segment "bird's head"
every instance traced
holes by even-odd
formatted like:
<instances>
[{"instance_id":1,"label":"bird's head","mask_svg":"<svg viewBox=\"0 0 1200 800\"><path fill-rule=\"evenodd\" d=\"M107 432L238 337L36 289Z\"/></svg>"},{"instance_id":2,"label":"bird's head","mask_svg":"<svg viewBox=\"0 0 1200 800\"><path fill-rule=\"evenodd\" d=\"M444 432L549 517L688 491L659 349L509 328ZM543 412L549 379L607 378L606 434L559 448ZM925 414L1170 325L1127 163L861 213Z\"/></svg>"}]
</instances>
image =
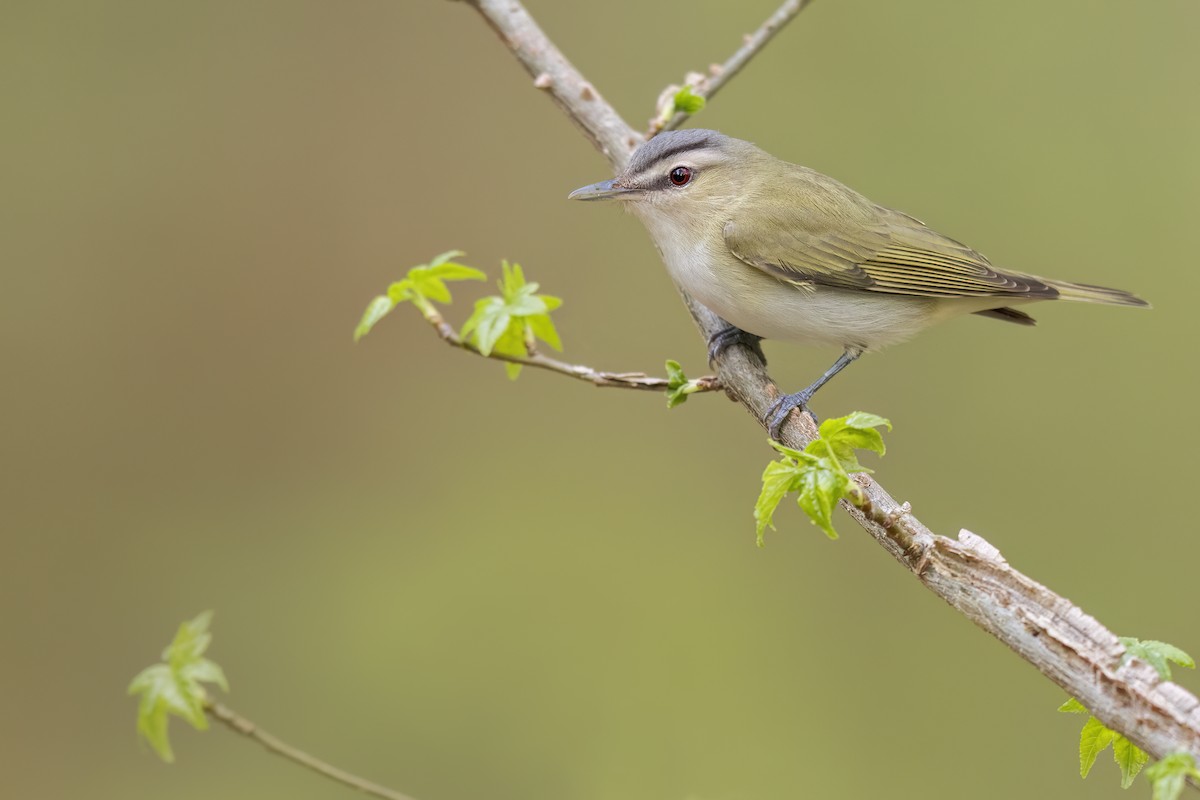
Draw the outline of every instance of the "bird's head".
<instances>
[{"instance_id":1,"label":"bird's head","mask_svg":"<svg viewBox=\"0 0 1200 800\"><path fill-rule=\"evenodd\" d=\"M710 130L690 129L660 133L644 143L634 152L626 169L614 179L600 182L573 191L568 198L582 200L618 199L648 224L683 224L689 226L721 216L720 210L736 200L743 192L762 151L750 144Z\"/></svg>"}]
</instances>

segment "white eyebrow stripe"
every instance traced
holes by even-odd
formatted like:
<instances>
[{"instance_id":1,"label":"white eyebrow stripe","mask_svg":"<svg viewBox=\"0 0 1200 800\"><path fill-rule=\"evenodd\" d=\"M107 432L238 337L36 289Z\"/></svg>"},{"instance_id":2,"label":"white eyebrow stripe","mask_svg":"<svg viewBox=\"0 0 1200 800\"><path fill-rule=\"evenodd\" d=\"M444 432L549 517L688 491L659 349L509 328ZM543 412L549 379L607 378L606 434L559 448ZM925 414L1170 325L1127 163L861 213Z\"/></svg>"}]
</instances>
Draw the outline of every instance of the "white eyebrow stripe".
<instances>
[{"instance_id":1,"label":"white eyebrow stripe","mask_svg":"<svg viewBox=\"0 0 1200 800\"><path fill-rule=\"evenodd\" d=\"M649 178L657 177L669 167L681 164L702 168L710 165L720 160L720 152L713 146L699 147L692 146L665 151L661 156L644 166L635 174L630 176L630 182L639 184Z\"/></svg>"}]
</instances>

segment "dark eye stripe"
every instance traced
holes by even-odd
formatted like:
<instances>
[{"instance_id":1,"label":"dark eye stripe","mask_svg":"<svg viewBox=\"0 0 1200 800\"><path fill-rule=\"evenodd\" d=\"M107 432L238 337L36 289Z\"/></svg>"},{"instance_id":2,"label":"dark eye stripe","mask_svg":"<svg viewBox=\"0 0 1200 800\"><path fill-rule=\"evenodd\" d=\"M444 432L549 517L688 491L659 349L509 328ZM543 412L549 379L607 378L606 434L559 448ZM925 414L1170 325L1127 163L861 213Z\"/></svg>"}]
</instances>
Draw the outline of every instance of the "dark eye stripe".
<instances>
[{"instance_id":1,"label":"dark eye stripe","mask_svg":"<svg viewBox=\"0 0 1200 800\"><path fill-rule=\"evenodd\" d=\"M658 163L668 160L682 153L706 149L712 145L712 141L708 137L698 139L695 141L690 141L667 147L660 152L649 151L646 155L653 159L653 162ZM644 169L648 164L639 164L637 169Z\"/></svg>"}]
</instances>

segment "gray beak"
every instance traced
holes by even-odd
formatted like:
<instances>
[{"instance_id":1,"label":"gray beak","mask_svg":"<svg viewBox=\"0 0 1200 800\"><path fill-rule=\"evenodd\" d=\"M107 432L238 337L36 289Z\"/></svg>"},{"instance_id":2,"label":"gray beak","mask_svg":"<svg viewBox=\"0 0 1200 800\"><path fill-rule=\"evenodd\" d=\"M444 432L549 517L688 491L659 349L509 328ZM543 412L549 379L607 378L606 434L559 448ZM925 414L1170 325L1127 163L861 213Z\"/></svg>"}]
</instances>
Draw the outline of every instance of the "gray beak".
<instances>
[{"instance_id":1,"label":"gray beak","mask_svg":"<svg viewBox=\"0 0 1200 800\"><path fill-rule=\"evenodd\" d=\"M568 199L585 200L597 200L608 199L621 196L636 191L627 187L617 186L614 180L607 180L577 189L568 195Z\"/></svg>"}]
</instances>

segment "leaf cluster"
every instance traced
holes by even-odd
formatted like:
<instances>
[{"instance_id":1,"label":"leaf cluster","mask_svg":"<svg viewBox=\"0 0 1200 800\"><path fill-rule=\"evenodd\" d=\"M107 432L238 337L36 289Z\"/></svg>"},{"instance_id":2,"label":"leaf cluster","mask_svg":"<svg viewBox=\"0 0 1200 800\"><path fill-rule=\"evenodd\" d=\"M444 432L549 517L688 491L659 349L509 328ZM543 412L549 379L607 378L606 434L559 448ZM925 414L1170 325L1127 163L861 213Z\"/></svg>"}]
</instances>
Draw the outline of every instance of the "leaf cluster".
<instances>
[{"instance_id":1,"label":"leaf cluster","mask_svg":"<svg viewBox=\"0 0 1200 800\"><path fill-rule=\"evenodd\" d=\"M1153 789L1152 800L1176 800L1182 795L1185 783L1189 779L1200 781L1200 772L1195 759L1191 754L1185 752L1171 753L1146 769L1146 776L1151 781Z\"/></svg>"},{"instance_id":2,"label":"leaf cluster","mask_svg":"<svg viewBox=\"0 0 1200 800\"><path fill-rule=\"evenodd\" d=\"M205 611L193 619L182 623L170 645L162 652L163 663L152 665L138 674L127 688L130 695L140 695L137 723L137 732L165 762L172 762L174 758L168 737L168 723L171 714L187 721L196 729L203 730L208 726L204 706L207 696L202 683L213 683L228 692L228 684L221 667L203 656L211 641L211 635L208 631L212 616L212 611Z\"/></svg>"},{"instance_id":3,"label":"leaf cluster","mask_svg":"<svg viewBox=\"0 0 1200 800\"><path fill-rule=\"evenodd\" d=\"M668 377L667 404L668 410L685 402L690 394L701 391L701 386L696 380L689 380L678 362L674 360L667 360L665 365Z\"/></svg>"},{"instance_id":4,"label":"leaf cluster","mask_svg":"<svg viewBox=\"0 0 1200 800\"><path fill-rule=\"evenodd\" d=\"M1086 778L1099 755L1112 744L1114 760L1121 772L1121 788L1128 788L1148 761L1149 755L1135 745L1122 734L1106 726L1074 698L1070 698L1056 710L1066 713L1090 714L1081 731L1079 749L1081 777ZM1181 649L1167 643L1153 640L1142 641L1132 637L1118 637L1126 651L1122 659L1122 664L1134 657L1142 659L1154 667L1161 679L1171 680L1170 662L1190 668L1195 666L1193 659ZM1174 800L1182 789L1183 783L1190 774L1178 755L1190 760L1190 769L1195 770L1195 763L1188 754L1175 754L1148 768L1146 773L1154 785L1154 800L1160 800L1160 793L1170 790L1175 794L1161 794L1163 800ZM1168 768L1161 766L1171 759L1175 759ZM1179 788L1170 788L1176 780ZM1195 772L1194 777L1200 778L1200 772Z\"/></svg>"},{"instance_id":5,"label":"leaf cluster","mask_svg":"<svg viewBox=\"0 0 1200 800\"><path fill-rule=\"evenodd\" d=\"M474 311L461 330L462 338L470 342L486 357L494 353L522 359L535 350L535 340L541 340L556 350L562 351L561 340L549 314L563 304L560 298L536 293L540 287L537 282L527 282L520 264L503 261L502 276L498 283L501 294L480 299L476 302ZM515 379L521 371L521 364L505 363L509 378Z\"/></svg>"},{"instance_id":6,"label":"leaf cluster","mask_svg":"<svg viewBox=\"0 0 1200 800\"><path fill-rule=\"evenodd\" d=\"M798 504L815 524L831 539L838 538L832 523L833 510L841 499L855 494L858 489L849 476L853 473L871 471L858 462L856 451L862 449L884 455L885 447L878 427L885 426L890 430L892 425L884 418L864 412L855 412L847 416L824 421L819 427L820 438L813 441L802 451L795 450L773 441L769 442L783 457L768 464L762 476L762 488L754 510L759 545L763 543L764 530L769 526L774 529L773 514L784 497L790 492L798 492Z\"/></svg>"},{"instance_id":7,"label":"leaf cluster","mask_svg":"<svg viewBox=\"0 0 1200 800\"><path fill-rule=\"evenodd\" d=\"M679 113L694 114L701 110L705 107L707 101L704 97L696 93L690 85L684 85L675 94L673 98L673 109L672 114Z\"/></svg>"},{"instance_id":8,"label":"leaf cluster","mask_svg":"<svg viewBox=\"0 0 1200 800\"><path fill-rule=\"evenodd\" d=\"M461 251L453 250L439 255L426 264L410 268L404 278L389 285L386 293L371 300L354 332L354 340L358 341L398 305L405 302L413 302L427 317L436 313L431 301L447 304L453 300L446 281L486 280L486 273L451 260L466 255Z\"/></svg>"},{"instance_id":9,"label":"leaf cluster","mask_svg":"<svg viewBox=\"0 0 1200 800\"><path fill-rule=\"evenodd\" d=\"M1170 662L1188 668L1195 669L1195 662L1187 653L1169 643L1153 640L1141 641L1132 637L1118 637L1120 642L1125 648L1126 652L1122 659L1122 665L1131 658L1138 658L1150 664L1156 671L1162 680L1172 680Z\"/></svg>"},{"instance_id":10,"label":"leaf cluster","mask_svg":"<svg viewBox=\"0 0 1200 800\"><path fill-rule=\"evenodd\" d=\"M1149 759L1149 755L1131 742L1122 734L1105 726L1095 717L1091 715L1081 730L1079 749L1081 777L1086 779L1099 754L1112 745L1114 760L1121 772L1121 788L1128 788ZM1073 698L1070 698L1057 709L1065 713L1090 713L1083 705Z\"/></svg>"}]
</instances>

